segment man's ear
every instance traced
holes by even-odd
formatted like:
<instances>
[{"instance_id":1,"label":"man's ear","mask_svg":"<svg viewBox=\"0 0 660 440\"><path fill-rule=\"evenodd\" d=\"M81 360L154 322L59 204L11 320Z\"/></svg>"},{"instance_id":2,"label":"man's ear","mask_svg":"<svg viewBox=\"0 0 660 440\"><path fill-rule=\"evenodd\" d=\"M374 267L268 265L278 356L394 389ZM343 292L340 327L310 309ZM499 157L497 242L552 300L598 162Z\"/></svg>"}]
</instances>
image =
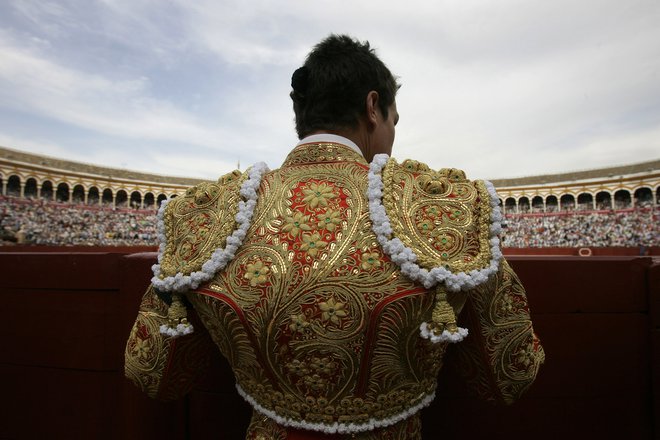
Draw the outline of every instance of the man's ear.
<instances>
[{"instance_id":1,"label":"man's ear","mask_svg":"<svg viewBox=\"0 0 660 440\"><path fill-rule=\"evenodd\" d=\"M378 114L380 111L378 104L379 102L379 93L373 90L367 94L366 101L366 114L368 123L371 128L379 123Z\"/></svg>"}]
</instances>

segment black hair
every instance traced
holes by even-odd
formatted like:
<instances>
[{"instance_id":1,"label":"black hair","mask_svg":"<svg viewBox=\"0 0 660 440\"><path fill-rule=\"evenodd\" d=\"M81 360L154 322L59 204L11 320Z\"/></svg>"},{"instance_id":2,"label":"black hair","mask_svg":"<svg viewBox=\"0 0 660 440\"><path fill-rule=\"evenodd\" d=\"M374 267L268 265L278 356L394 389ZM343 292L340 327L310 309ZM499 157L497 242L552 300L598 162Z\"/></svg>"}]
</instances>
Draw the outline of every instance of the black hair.
<instances>
[{"instance_id":1,"label":"black hair","mask_svg":"<svg viewBox=\"0 0 660 440\"><path fill-rule=\"evenodd\" d=\"M389 70L370 47L369 42L362 43L348 36L333 34L317 44L307 57L303 66L294 72L291 83L293 90L290 94L293 101L297 134L300 139L316 131L351 128L356 128L360 117L366 113L366 96L372 90L377 92L379 96L378 105L384 117L388 117L388 109L393 104L399 85Z\"/></svg>"}]
</instances>

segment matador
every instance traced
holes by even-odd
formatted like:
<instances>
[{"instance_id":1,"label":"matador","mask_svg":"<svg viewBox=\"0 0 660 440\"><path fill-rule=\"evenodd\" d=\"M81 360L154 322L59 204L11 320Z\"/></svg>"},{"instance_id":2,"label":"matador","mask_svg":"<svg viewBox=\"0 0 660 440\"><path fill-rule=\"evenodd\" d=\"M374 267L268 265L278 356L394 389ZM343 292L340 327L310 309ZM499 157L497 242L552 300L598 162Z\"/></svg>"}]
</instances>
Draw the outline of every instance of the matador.
<instances>
[{"instance_id":1,"label":"matador","mask_svg":"<svg viewBox=\"0 0 660 440\"><path fill-rule=\"evenodd\" d=\"M300 141L277 170L269 170L263 162L189 189L185 195L162 203L159 213L160 248L152 282L144 296L126 347L126 375L153 398L175 399L190 391L210 348L201 342L209 336L231 365L239 394L254 408L246 439L421 439L420 411L434 399L444 354L451 343L471 386L486 399L511 403L532 384L545 355L532 327L524 288L501 254L499 237L502 219L497 192L489 182L468 180L462 171L450 168L435 170L413 159L400 162L390 157L398 115L395 98L399 85L368 44L345 36L331 35L316 46L293 76L291 93Z\"/></svg>"}]
</instances>

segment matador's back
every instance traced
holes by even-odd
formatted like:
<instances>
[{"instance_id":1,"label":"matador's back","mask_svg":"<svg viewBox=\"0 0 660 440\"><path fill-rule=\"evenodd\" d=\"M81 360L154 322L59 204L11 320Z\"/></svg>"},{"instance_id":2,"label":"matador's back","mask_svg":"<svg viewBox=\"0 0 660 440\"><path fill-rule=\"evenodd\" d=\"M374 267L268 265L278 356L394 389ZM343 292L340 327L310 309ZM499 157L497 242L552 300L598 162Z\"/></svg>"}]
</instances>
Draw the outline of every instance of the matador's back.
<instances>
[{"instance_id":1,"label":"matador's back","mask_svg":"<svg viewBox=\"0 0 660 440\"><path fill-rule=\"evenodd\" d=\"M340 144L323 142L300 145L292 151L281 168L272 172L256 167L247 173L231 173L215 183L197 186L162 210L163 241L153 283L146 296L126 349L126 374L153 396L175 397L189 390L195 366L189 360L203 358L202 345L194 342L207 331L233 368L239 392L255 410L247 438L285 439L303 431L308 439L327 434L351 434L360 438L421 438L418 411L433 400L443 356L448 344L454 341L478 391L487 398L511 402L532 383L544 355L532 329L524 291L498 249L499 213L495 191L482 181L469 182L459 170L433 171L421 163L377 157L370 167L358 153ZM204 326L191 334L179 298L185 296Z\"/></svg>"}]
</instances>

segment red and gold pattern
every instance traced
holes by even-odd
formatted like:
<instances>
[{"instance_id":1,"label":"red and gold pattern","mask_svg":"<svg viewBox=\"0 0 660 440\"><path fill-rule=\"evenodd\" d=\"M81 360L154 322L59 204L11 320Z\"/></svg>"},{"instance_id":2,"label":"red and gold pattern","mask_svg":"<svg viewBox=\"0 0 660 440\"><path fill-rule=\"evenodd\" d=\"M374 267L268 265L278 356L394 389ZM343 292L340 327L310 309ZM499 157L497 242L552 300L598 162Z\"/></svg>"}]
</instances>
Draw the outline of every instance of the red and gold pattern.
<instances>
[{"instance_id":1,"label":"red and gold pattern","mask_svg":"<svg viewBox=\"0 0 660 440\"><path fill-rule=\"evenodd\" d=\"M355 440L422 440L421 433L421 421L418 413L402 421L391 426L366 432L357 433L349 435L335 434L326 434L314 431L298 429L286 428L278 424L271 419L253 411L253 415L246 436L246 440L342 440L346 439Z\"/></svg>"},{"instance_id":2,"label":"red and gold pattern","mask_svg":"<svg viewBox=\"0 0 660 440\"><path fill-rule=\"evenodd\" d=\"M425 165L415 161L407 160L400 165L391 159L383 171L383 203L390 218L393 235L399 239L418 256L418 264L428 270L441 265L453 273L482 269L489 266L492 256L490 250L490 196L483 181L468 181L462 171L454 169L431 170Z\"/></svg>"},{"instance_id":3,"label":"red and gold pattern","mask_svg":"<svg viewBox=\"0 0 660 440\"><path fill-rule=\"evenodd\" d=\"M189 274L200 270L216 249L225 247L227 238L235 228L235 219L240 199L240 187L248 175L237 170L220 177L216 183L206 182L189 189L184 196L171 200L166 208L164 216L165 233L167 240L161 263L161 278L173 276L179 273Z\"/></svg>"},{"instance_id":4,"label":"red and gold pattern","mask_svg":"<svg viewBox=\"0 0 660 440\"><path fill-rule=\"evenodd\" d=\"M473 327L469 338L462 342L458 351L458 356L464 368L461 370L472 387L482 398L507 403L513 403L533 382L528 379L535 376L540 364L544 362L545 355L538 338L533 332L525 292L517 276L506 261L502 261L502 266L496 277L491 278L487 284L477 287L468 297L462 318L470 322L479 321L479 327ZM493 387L493 383L500 385Z\"/></svg>"},{"instance_id":5,"label":"red and gold pattern","mask_svg":"<svg viewBox=\"0 0 660 440\"><path fill-rule=\"evenodd\" d=\"M370 226L366 193L368 165L360 155L342 145L323 143L302 145L293 150L281 168L264 176L251 228L233 260L208 283L187 296L213 340L233 368L240 391L262 415L255 412L247 438L279 439L294 427L356 425L377 427L385 437L360 432L335 438L419 438L419 417L413 414L433 398L447 343L433 343L419 337L419 324L431 318L435 294L402 275L381 248ZM405 244L430 261L441 260L452 269L469 270L489 260L488 242L483 246L483 232L489 229L488 195L480 184L467 181L461 171L451 170L434 173L422 164L406 161L396 170L384 175L389 213L397 212L396 234L407 235ZM513 272L503 261L499 273L485 285L466 293L447 293L447 300L458 313L465 303L464 325L470 328L470 336L456 348L467 353L459 355L477 373L470 378L486 397L510 401L532 383L544 354L532 330L524 292ZM151 349L149 362L134 361L141 356L136 344L143 338L133 331L126 354L131 376L147 390L157 386L161 358L168 355L166 340L153 329L149 334ZM145 320L152 307L144 305L136 325ZM161 310L152 317L158 322L165 313ZM196 332L180 341L199 337ZM404 422L392 423L403 414ZM433 203L417 203L423 199Z\"/></svg>"},{"instance_id":6,"label":"red and gold pattern","mask_svg":"<svg viewBox=\"0 0 660 440\"><path fill-rule=\"evenodd\" d=\"M138 316L131 331L125 350L125 375L151 397L163 400L174 400L190 391L198 375L206 369L210 363L210 351L213 346L208 334L200 328L193 338L174 339L159 332L160 325L168 322L168 307L155 293L152 287L149 287L143 298Z\"/></svg>"}]
</instances>

